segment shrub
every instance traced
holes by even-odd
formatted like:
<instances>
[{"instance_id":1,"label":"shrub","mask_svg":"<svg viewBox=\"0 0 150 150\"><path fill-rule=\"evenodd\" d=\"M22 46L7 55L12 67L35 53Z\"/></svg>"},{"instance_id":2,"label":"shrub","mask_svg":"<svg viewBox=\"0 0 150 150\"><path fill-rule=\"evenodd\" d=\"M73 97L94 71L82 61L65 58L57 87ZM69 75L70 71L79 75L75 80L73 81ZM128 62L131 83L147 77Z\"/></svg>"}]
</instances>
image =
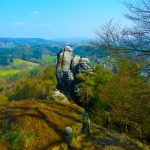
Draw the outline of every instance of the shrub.
<instances>
[{"instance_id":1,"label":"shrub","mask_svg":"<svg viewBox=\"0 0 150 150\"><path fill-rule=\"evenodd\" d=\"M21 80L14 83L13 87L10 92L9 90L7 93L7 97L8 95L9 100L26 100L39 99L44 100L42 99L47 99L55 88L56 86L56 84L55 71L53 67L46 67L41 74L37 76L33 76L29 78L27 77L26 77Z\"/></svg>"},{"instance_id":2,"label":"shrub","mask_svg":"<svg viewBox=\"0 0 150 150\"><path fill-rule=\"evenodd\" d=\"M8 99L4 94L0 93L0 104L3 104L8 102Z\"/></svg>"},{"instance_id":3,"label":"shrub","mask_svg":"<svg viewBox=\"0 0 150 150\"><path fill-rule=\"evenodd\" d=\"M20 134L20 130L21 128L17 125L12 126L11 130L10 128L9 130L9 125L7 121L0 121L0 142L3 142L1 141L6 140L8 142L10 149L15 150L19 149L23 149L24 145L23 144L23 138L21 138Z\"/></svg>"}]
</instances>

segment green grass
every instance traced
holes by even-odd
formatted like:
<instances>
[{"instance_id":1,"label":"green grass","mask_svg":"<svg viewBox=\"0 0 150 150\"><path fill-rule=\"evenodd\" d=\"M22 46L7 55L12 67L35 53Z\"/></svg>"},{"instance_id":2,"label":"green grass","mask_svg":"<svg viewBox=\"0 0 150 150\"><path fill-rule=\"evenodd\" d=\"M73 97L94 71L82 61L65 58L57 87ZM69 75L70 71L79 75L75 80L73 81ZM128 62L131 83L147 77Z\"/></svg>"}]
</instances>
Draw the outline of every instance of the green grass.
<instances>
[{"instance_id":1,"label":"green grass","mask_svg":"<svg viewBox=\"0 0 150 150\"><path fill-rule=\"evenodd\" d=\"M26 71L36 66L38 66L38 64L32 62L26 61L19 59L15 58L13 63L13 67L10 69L4 69L0 70L0 77L8 76L17 74L23 72L21 71Z\"/></svg>"},{"instance_id":2,"label":"green grass","mask_svg":"<svg viewBox=\"0 0 150 150\"><path fill-rule=\"evenodd\" d=\"M13 64L15 66L19 66L25 64L26 65L33 66L37 66L38 64L32 62L21 60L23 59L19 59L15 58Z\"/></svg>"},{"instance_id":3,"label":"green grass","mask_svg":"<svg viewBox=\"0 0 150 150\"><path fill-rule=\"evenodd\" d=\"M11 69L7 70L0 70L0 76L5 76L19 73L20 72L22 71L20 70Z\"/></svg>"},{"instance_id":4,"label":"green grass","mask_svg":"<svg viewBox=\"0 0 150 150\"><path fill-rule=\"evenodd\" d=\"M90 64L91 66L95 66L99 63L97 63L93 61L91 61Z\"/></svg>"},{"instance_id":5,"label":"green grass","mask_svg":"<svg viewBox=\"0 0 150 150\"><path fill-rule=\"evenodd\" d=\"M2 141L7 139L9 146L12 150L17 150L22 147L22 148L24 147L22 137L21 139L20 133L21 129L19 125L15 125L11 127L13 128L10 130L8 130L9 125L8 122L9 121L2 120L4 121L0 121L0 127L1 125L0 134L0 142L2 142Z\"/></svg>"},{"instance_id":6,"label":"green grass","mask_svg":"<svg viewBox=\"0 0 150 150\"><path fill-rule=\"evenodd\" d=\"M47 55L43 55L42 58L43 61L47 63L51 63L55 62L55 57L53 56Z\"/></svg>"}]
</instances>

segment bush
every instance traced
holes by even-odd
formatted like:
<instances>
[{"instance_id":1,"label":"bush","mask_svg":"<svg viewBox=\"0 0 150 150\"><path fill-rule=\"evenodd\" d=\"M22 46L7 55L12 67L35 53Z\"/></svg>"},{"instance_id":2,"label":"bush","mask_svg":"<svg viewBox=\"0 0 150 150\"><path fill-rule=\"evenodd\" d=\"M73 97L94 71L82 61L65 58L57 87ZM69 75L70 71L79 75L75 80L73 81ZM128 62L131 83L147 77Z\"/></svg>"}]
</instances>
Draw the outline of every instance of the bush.
<instances>
[{"instance_id":1,"label":"bush","mask_svg":"<svg viewBox=\"0 0 150 150\"><path fill-rule=\"evenodd\" d=\"M118 64L118 68L115 74L109 72L102 69L98 66L95 70L92 76L93 77L84 75L78 76L82 81L79 86L80 87L81 95L80 100L83 102L88 102L88 109L87 110L89 113L91 118L94 122L98 124L109 128L115 130L122 132L125 132L134 138L138 138L144 140L149 140L150 130L149 123L150 125L150 115L149 117L150 109L150 86L149 82L146 82L144 78L140 76L140 72L137 65L131 62L125 60L121 60ZM88 101L87 100L87 93L88 95ZM88 84L93 83L95 84Z\"/></svg>"},{"instance_id":2,"label":"bush","mask_svg":"<svg viewBox=\"0 0 150 150\"><path fill-rule=\"evenodd\" d=\"M0 93L0 104L3 104L8 102L8 96L7 98L4 94Z\"/></svg>"},{"instance_id":3,"label":"bush","mask_svg":"<svg viewBox=\"0 0 150 150\"><path fill-rule=\"evenodd\" d=\"M54 89L55 89L56 85L55 71L53 67L46 67L41 74L37 76L30 76L30 78L26 77L21 80L14 83L13 88L12 90L7 92L7 97L8 95L9 100L24 100L41 99L39 100L47 99L47 96L48 98Z\"/></svg>"},{"instance_id":4,"label":"bush","mask_svg":"<svg viewBox=\"0 0 150 150\"><path fill-rule=\"evenodd\" d=\"M150 129L148 125L150 122L149 109L150 111L150 98L149 100L150 94L150 86L149 82L146 82L143 77L141 77L139 70L137 65L124 60L119 62L118 66L118 70L116 74L111 74L98 68L96 69L95 82L96 83L95 88L95 92L89 104L91 117L93 120L95 122L106 127L123 132L125 132L135 138L145 139L147 140L150 133Z\"/></svg>"},{"instance_id":5,"label":"bush","mask_svg":"<svg viewBox=\"0 0 150 150\"><path fill-rule=\"evenodd\" d=\"M11 129L10 131L9 126L9 125L7 121L0 121L0 142L4 141L2 140L7 140L9 145L9 148L13 150L22 149L23 149L24 145L23 144L23 138L21 138L20 133L21 128L17 125L14 125Z\"/></svg>"}]
</instances>

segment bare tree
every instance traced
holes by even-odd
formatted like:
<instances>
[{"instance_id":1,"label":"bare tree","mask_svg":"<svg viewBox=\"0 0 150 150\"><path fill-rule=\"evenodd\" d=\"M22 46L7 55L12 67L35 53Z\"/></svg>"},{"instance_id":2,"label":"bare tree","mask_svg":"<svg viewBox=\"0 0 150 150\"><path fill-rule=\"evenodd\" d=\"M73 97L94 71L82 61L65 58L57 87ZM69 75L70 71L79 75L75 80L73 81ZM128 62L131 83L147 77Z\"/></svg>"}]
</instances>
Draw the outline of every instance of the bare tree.
<instances>
[{"instance_id":1,"label":"bare tree","mask_svg":"<svg viewBox=\"0 0 150 150\"><path fill-rule=\"evenodd\" d=\"M130 13L126 15L127 18L133 21L134 21L135 25L136 23L138 27L138 31L140 27L141 30L139 30L143 32L143 34L145 34L150 33L150 0L140 0L138 1L137 1L133 3L129 2L131 3L127 2L129 3L125 2L124 4L128 9Z\"/></svg>"},{"instance_id":2,"label":"bare tree","mask_svg":"<svg viewBox=\"0 0 150 150\"><path fill-rule=\"evenodd\" d=\"M147 72L148 75L150 75L150 0L136 0L136 2L128 2L122 3L128 8L129 12L129 13L125 15L126 17L132 21L134 25L131 27L122 27L118 25L114 24L112 20L107 23L103 25L101 29L96 30L95 35L96 35L94 39L91 43L95 46L99 48L104 48L108 51L107 52L114 56L124 57L125 56L136 59L136 61L140 62L143 70Z\"/></svg>"}]
</instances>

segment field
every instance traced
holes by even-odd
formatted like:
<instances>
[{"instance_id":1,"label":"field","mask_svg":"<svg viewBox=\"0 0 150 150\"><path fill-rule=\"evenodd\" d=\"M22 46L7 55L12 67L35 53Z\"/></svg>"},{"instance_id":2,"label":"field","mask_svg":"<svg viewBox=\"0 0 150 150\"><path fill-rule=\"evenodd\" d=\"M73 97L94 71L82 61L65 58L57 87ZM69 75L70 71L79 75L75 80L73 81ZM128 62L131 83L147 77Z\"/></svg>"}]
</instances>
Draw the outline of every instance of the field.
<instances>
[{"instance_id":1,"label":"field","mask_svg":"<svg viewBox=\"0 0 150 150\"><path fill-rule=\"evenodd\" d=\"M47 55L43 55L42 58L43 61L47 63L54 63L56 60L57 59L53 56Z\"/></svg>"},{"instance_id":2,"label":"field","mask_svg":"<svg viewBox=\"0 0 150 150\"><path fill-rule=\"evenodd\" d=\"M13 66L19 66L25 64L23 65L31 66L35 66L39 64L37 64L32 62L21 60L23 59L14 59Z\"/></svg>"},{"instance_id":3,"label":"field","mask_svg":"<svg viewBox=\"0 0 150 150\"><path fill-rule=\"evenodd\" d=\"M5 76L19 73L21 70L10 69L8 70L0 70L0 76Z\"/></svg>"},{"instance_id":4,"label":"field","mask_svg":"<svg viewBox=\"0 0 150 150\"><path fill-rule=\"evenodd\" d=\"M24 71L26 71L33 68L33 67L38 66L38 64L26 61L19 59L14 59L14 61L12 67L9 69L4 69L0 70L0 77L2 77L16 74L20 73Z\"/></svg>"}]
</instances>

